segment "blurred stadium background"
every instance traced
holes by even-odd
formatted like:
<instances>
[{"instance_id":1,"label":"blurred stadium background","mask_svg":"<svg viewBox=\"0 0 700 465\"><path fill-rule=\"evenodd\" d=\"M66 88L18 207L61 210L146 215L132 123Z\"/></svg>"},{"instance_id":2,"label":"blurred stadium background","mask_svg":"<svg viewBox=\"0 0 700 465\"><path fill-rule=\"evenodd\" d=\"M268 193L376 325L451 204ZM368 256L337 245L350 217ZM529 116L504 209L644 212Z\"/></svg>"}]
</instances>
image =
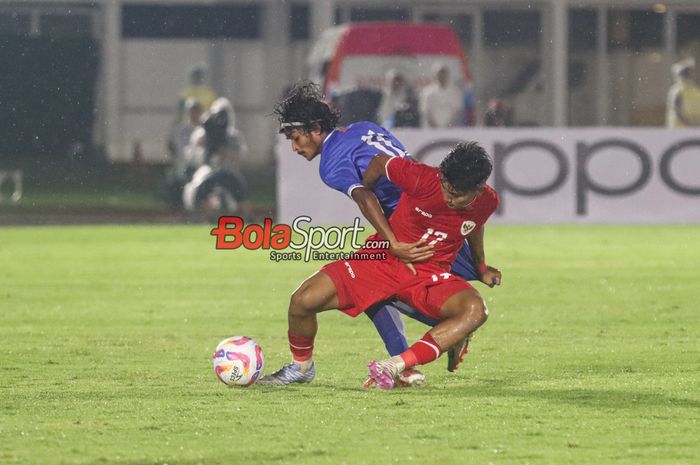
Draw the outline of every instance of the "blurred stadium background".
<instances>
[{"instance_id":1,"label":"blurred stadium background","mask_svg":"<svg viewBox=\"0 0 700 465\"><path fill-rule=\"evenodd\" d=\"M188 72L196 63L206 67L208 85L233 103L237 125L250 147L241 160L241 169L249 182L255 211L264 216L277 213L275 190L286 188L277 184L275 148L277 139L275 122L269 116L272 106L290 84L310 74L309 54L324 30L337 25L359 22L407 22L448 24L455 32L466 52L474 91L474 126L481 126L489 100L505 100L513 111L513 126L568 127L663 127L672 64L682 58L700 59L700 4L686 1L655 2L623 0L608 5L595 1L435 1L273 0L245 1L101 0L51 1L0 1L0 124L5 135L0 139L1 223L83 221L181 221L189 218L168 206L163 193L163 178L169 159L165 143L174 116L178 93L187 85ZM674 160L676 180L688 189L682 200L697 203L697 186L687 172L696 169L697 145L693 145ZM433 134L418 131L418 143L430 141ZM631 180L610 178L609 183L621 185L635 181ZM628 161L626 171L640 171L636 164ZM664 148L679 142L670 136ZM478 138L474 131L457 136Z\"/></svg>"}]
</instances>

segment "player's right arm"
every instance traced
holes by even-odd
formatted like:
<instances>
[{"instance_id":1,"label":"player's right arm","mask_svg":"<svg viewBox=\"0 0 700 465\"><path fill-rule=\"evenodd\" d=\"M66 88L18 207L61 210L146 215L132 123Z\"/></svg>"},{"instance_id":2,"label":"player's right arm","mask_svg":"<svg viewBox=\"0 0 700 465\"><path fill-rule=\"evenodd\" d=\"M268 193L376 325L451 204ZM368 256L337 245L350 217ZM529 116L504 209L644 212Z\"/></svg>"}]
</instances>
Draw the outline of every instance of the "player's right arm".
<instances>
[{"instance_id":1,"label":"player's right arm","mask_svg":"<svg viewBox=\"0 0 700 465\"><path fill-rule=\"evenodd\" d=\"M486 264L484 248L484 232L485 226L480 227L467 236L467 240L469 247L472 252L472 257L474 265L478 272L481 281L491 287L501 284L502 275L501 271L496 268Z\"/></svg>"}]
</instances>

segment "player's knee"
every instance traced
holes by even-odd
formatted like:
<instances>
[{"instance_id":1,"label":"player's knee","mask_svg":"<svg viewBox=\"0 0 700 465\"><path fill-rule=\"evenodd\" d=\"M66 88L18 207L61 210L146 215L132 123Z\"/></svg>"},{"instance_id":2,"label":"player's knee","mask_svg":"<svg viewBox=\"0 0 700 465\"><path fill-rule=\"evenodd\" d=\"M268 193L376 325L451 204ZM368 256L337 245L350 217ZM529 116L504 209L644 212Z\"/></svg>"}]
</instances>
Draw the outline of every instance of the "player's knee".
<instances>
[{"instance_id":1,"label":"player's knee","mask_svg":"<svg viewBox=\"0 0 700 465\"><path fill-rule=\"evenodd\" d=\"M483 325L488 318L488 309L483 298L477 295L478 296L472 296L464 301L464 311L462 315L463 319L472 324Z\"/></svg>"},{"instance_id":2,"label":"player's knee","mask_svg":"<svg viewBox=\"0 0 700 465\"><path fill-rule=\"evenodd\" d=\"M294 291L291 297L289 309L289 313L295 315L302 315L311 312L315 309L313 299L313 293L309 286L303 285Z\"/></svg>"}]
</instances>

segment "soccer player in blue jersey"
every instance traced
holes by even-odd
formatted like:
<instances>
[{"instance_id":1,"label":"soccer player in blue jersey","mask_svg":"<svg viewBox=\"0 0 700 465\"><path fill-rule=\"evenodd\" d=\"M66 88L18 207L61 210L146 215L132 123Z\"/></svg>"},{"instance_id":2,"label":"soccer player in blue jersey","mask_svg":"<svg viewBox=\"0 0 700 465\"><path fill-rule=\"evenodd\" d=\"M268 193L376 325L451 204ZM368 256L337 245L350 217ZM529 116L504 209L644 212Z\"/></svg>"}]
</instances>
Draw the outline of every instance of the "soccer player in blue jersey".
<instances>
[{"instance_id":1,"label":"soccer player in blue jersey","mask_svg":"<svg viewBox=\"0 0 700 465\"><path fill-rule=\"evenodd\" d=\"M371 122L358 122L345 127L337 127L340 114L325 103L318 85L308 81L302 81L291 89L287 96L276 105L274 113L280 124L280 130L291 142L293 151L310 161L320 154L320 177L326 185L345 194L357 203L362 213L375 228L391 232L389 252L404 262L415 273L412 263L424 261L433 255L433 247L422 243L402 243L396 240L387 221L395 209L401 194L400 189L385 178L381 178L371 190L363 186L363 177L368 165L375 156L380 154L396 157L408 158L409 154L401 143L387 130ZM379 303L365 312L372 320L390 355L394 356L404 352L408 348L399 311L432 327L438 323L399 301ZM309 382L315 375L315 368L295 358L294 362L260 380L260 384L288 384L292 382ZM479 276L474 268L470 249L466 240L450 272L469 280L478 280ZM469 336L448 351L448 371L454 371L458 367L468 348ZM422 373L414 369L407 369L399 379L399 384L406 386L423 383L425 378ZM295 353L303 352L303 342L295 340L294 335L289 333L290 345ZM372 381L369 377L364 387L370 386Z\"/></svg>"}]
</instances>

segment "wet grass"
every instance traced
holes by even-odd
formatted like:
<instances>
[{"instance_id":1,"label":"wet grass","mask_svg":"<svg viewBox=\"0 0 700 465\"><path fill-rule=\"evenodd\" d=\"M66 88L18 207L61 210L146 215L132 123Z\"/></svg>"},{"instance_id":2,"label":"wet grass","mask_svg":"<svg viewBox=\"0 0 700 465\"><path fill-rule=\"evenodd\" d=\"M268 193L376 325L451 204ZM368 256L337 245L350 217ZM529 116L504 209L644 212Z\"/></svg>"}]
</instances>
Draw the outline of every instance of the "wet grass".
<instances>
[{"instance_id":1,"label":"wet grass","mask_svg":"<svg viewBox=\"0 0 700 465\"><path fill-rule=\"evenodd\" d=\"M383 355L380 342L366 318L353 319L331 312L321 315L316 354L318 374L314 383L302 387L229 389L215 380L208 357L219 339L240 333L255 337L264 347L268 371L287 361L285 313L289 294L319 263L272 263L265 252L216 251L208 226L1 228L0 238L0 464L227 464L231 463L370 464L384 463L491 464L694 464L700 462L700 389L700 314L696 308L700 293L700 227L500 226L487 231L487 256L505 272L501 289L480 288L490 305L491 318L475 339L473 350L457 374L447 373L444 359L424 368L429 384L421 389L364 392L361 388L368 359ZM425 332L423 325L406 323L410 340Z\"/></svg>"}]
</instances>

